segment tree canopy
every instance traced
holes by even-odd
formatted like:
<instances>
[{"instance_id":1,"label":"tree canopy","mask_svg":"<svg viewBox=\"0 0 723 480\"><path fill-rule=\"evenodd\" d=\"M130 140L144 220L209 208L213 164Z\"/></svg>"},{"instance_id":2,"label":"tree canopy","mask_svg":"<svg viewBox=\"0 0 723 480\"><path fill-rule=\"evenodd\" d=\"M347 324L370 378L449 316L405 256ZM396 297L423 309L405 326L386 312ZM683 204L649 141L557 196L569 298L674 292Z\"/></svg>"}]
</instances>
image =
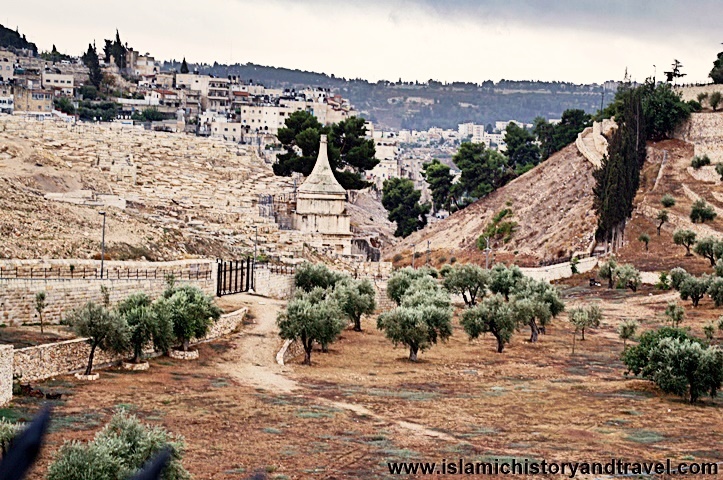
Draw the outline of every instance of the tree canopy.
<instances>
[{"instance_id":1,"label":"tree canopy","mask_svg":"<svg viewBox=\"0 0 723 480\"><path fill-rule=\"evenodd\" d=\"M452 192L455 198L464 200L465 205L483 197L505 184L509 179L514 177L514 173L509 171L507 157L494 150L487 149L484 144L463 143L453 158L453 162L461 171L459 181L453 185Z\"/></svg>"},{"instance_id":2,"label":"tree canopy","mask_svg":"<svg viewBox=\"0 0 723 480\"><path fill-rule=\"evenodd\" d=\"M453 177L450 172L450 167L442 163L438 159L433 159L432 162L423 163L423 175L431 191L434 209L437 211L444 209L450 211L450 202L454 201L456 205L456 198L452 195Z\"/></svg>"},{"instance_id":3,"label":"tree canopy","mask_svg":"<svg viewBox=\"0 0 723 480\"><path fill-rule=\"evenodd\" d=\"M535 166L540 162L540 148L535 142L535 136L530 132L514 123L509 123L506 129L504 139L507 148L506 153L508 160L508 164L517 174L521 174Z\"/></svg>"},{"instance_id":4,"label":"tree canopy","mask_svg":"<svg viewBox=\"0 0 723 480\"><path fill-rule=\"evenodd\" d=\"M640 171L646 157L646 120L643 114L642 95L643 91L639 88L622 87L615 99L620 102L619 115L616 119L618 126L614 131L609 144L608 153L603 159L601 167L593 173L595 180L593 206L598 216L597 239L604 241L615 241L621 237L626 222L632 213L633 201L639 187Z\"/></svg>"},{"instance_id":5,"label":"tree canopy","mask_svg":"<svg viewBox=\"0 0 723 480\"><path fill-rule=\"evenodd\" d=\"M713 83L718 84L723 84L723 52L719 52L717 56L712 69L709 74L709 76L713 81Z\"/></svg>"},{"instance_id":6,"label":"tree canopy","mask_svg":"<svg viewBox=\"0 0 723 480\"><path fill-rule=\"evenodd\" d=\"M362 189L371 185L362 179L362 173L373 168L380 162L375 157L375 149L373 140L365 138L366 133L365 120L360 117L352 117L330 126L323 125L310 112L298 111L291 114L285 122L285 127L278 130L277 136L285 152L277 156L277 161L273 166L274 174L281 176L289 176L293 171L308 176L312 171L318 156L320 143L320 136L325 133L328 137L327 150L329 162L337 181L346 189Z\"/></svg>"},{"instance_id":7,"label":"tree canopy","mask_svg":"<svg viewBox=\"0 0 723 480\"><path fill-rule=\"evenodd\" d=\"M382 204L388 212L388 219L396 224L396 229L394 235L400 237L406 237L425 226L427 222L426 216L430 210L430 204L420 204L421 192L415 189L413 181L405 178L392 178L384 181L383 187Z\"/></svg>"},{"instance_id":8,"label":"tree canopy","mask_svg":"<svg viewBox=\"0 0 723 480\"><path fill-rule=\"evenodd\" d=\"M100 66L98 55L93 45L89 43L88 49L82 57L82 61L89 70L89 83L98 89L103 79L103 75Z\"/></svg>"}]
</instances>

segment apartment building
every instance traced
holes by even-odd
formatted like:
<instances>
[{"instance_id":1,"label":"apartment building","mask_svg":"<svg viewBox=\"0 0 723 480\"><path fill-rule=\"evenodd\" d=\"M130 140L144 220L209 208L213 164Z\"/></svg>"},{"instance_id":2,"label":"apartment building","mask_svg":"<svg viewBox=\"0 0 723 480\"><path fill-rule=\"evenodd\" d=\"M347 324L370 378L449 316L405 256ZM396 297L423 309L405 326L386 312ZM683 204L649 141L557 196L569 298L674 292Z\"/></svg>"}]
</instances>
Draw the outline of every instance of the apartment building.
<instances>
[{"instance_id":1,"label":"apartment building","mask_svg":"<svg viewBox=\"0 0 723 480\"><path fill-rule=\"evenodd\" d=\"M70 97L74 96L75 82L74 74L55 73L47 71L41 72L41 82L42 88L54 91L56 96L66 96Z\"/></svg>"},{"instance_id":2,"label":"apartment building","mask_svg":"<svg viewBox=\"0 0 723 480\"><path fill-rule=\"evenodd\" d=\"M31 81L29 84L16 86L14 88L14 113L38 114L49 115L52 113L54 95L52 90L41 89L39 84L33 84Z\"/></svg>"},{"instance_id":3,"label":"apartment building","mask_svg":"<svg viewBox=\"0 0 723 480\"><path fill-rule=\"evenodd\" d=\"M17 56L12 52L8 50L0 50L0 82L6 82L14 78L14 70L17 63Z\"/></svg>"}]
</instances>

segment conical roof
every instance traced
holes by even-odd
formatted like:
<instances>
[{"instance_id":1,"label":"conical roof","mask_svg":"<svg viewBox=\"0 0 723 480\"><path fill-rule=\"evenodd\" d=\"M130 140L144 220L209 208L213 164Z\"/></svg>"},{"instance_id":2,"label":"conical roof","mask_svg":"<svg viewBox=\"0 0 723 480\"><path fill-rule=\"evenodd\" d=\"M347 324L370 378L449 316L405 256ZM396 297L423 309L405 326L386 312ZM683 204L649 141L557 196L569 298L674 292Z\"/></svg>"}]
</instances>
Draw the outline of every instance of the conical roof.
<instances>
[{"instance_id":1,"label":"conical roof","mask_svg":"<svg viewBox=\"0 0 723 480\"><path fill-rule=\"evenodd\" d=\"M329 163L327 151L327 139L326 135L321 135L319 153L314 168L309 176L299 188L298 193L317 194L345 194L345 189L339 184L334 175Z\"/></svg>"}]
</instances>

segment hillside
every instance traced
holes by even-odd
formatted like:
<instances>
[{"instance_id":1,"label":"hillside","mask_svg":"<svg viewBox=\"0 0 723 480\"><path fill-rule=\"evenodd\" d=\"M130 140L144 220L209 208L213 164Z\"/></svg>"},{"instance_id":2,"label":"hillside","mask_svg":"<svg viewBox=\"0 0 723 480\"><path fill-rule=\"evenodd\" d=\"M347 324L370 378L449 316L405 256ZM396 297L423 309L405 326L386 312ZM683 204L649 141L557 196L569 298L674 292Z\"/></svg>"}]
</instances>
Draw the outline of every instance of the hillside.
<instances>
[{"instance_id":1,"label":"hillside","mask_svg":"<svg viewBox=\"0 0 723 480\"><path fill-rule=\"evenodd\" d=\"M12 30L0 24L0 48L21 49L27 49L37 53L37 48L35 44L27 40L24 34L20 34L17 30Z\"/></svg>"},{"instance_id":2,"label":"hillside","mask_svg":"<svg viewBox=\"0 0 723 480\"><path fill-rule=\"evenodd\" d=\"M674 245L672 238L673 232L680 228L696 231L698 238L709 236L723 237L723 184L715 169L715 163L723 160L721 153L723 145L723 112L694 113L690 120L677 132L676 139L650 144L648 151L648 159L641 178L641 186L636 197L636 208L626 230L626 241L618 256L624 261L630 261L643 270L661 270L681 266L694 273L708 273L712 270L708 261L698 256L685 256L685 247ZM714 207L718 215L713 221L694 225L689 218L692 203L700 197ZM673 195L677 203L669 209L670 219L661 230L661 235L657 237L656 228L658 223L655 219L662 207L660 200L665 193ZM693 155L709 155L713 164L694 170L690 165ZM637 239L642 232L651 236L648 252Z\"/></svg>"},{"instance_id":3,"label":"hillside","mask_svg":"<svg viewBox=\"0 0 723 480\"><path fill-rule=\"evenodd\" d=\"M421 130L437 127L456 129L459 123L471 122L485 124L514 119L530 124L537 115L549 119L559 119L566 109L582 109L588 112L593 112L600 108L601 86L581 85L563 82L519 81L503 80L496 83L488 80L478 84L458 82L446 84L432 80L424 83L379 81L371 82L361 79L348 79L320 73L252 64L215 65L189 64L190 68L202 73L225 77L232 75L270 87L291 89L315 86L327 88L348 98L360 113L383 129L398 129L403 128ZM173 61L162 64L164 69L180 69L180 62ZM604 97L607 104L613 96L608 94Z\"/></svg>"},{"instance_id":4,"label":"hillside","mask_svg":"<svg viewBox=\"0 0 723 480\"><path fill-rule=\"evenodd\" d=\"M398 264L409 264L414 243L418 252L425 252L429 240L432 252L432 263L439 264L452 258L484 263L484 253L477 248L476 241L498 212L506 208L512 209L512 216L504 219L516 222L517 228L506 243L503 238L494 242L492 260L513 261L522 266L533 266L569 256L574 252L589 250L596 224L596 218L592 208L593 166L579 154L575 145L570 145L531 171L467 208L412 235L383 254L389 261L396 256ZM686 256L685 248L674 244L672 237L675 230L683 228L695 231L699 238L707 236L723 237L723 183L715 170L715 163L723 160L723 112L696 113L678 131L675 139L649 143L647 160L641 173L641 185L636 197L632 217L626 227L623 248L616 254L621 261L634 263L640 270L659 271L681 266L694 273L711 272L709 261L697 256ZM689 217L692 204L700 197L713 206L718 215L715 220L701 224L693 224ZM658 237L656 215L663 208L659 200L666 194L671 194L677 201L669 210L670 220L664 224ZM714 164L695 170L690 166L693 156L708 154ZM647 252L638 238L644 232L651 238Z\"/></svg>"},{"instance_id":5,"label":"hillside","mask_svg":"<svg viewBox=\"0 0 723 480\"><path fill-rule=\"evenodd\" d=\"M492 245L494 252L490 260L514 260L518 265L535 266L544 261L550 261L571 256L574 252L587 250L591 243L597 220L592 209L593 166L578 151L575 145L570 145L552 156L537 167L472 205L412 235L392 249L385 251L385 257L390 260L396 255L404 255L406 264L414 243L417 251L425 251L429 240L434 259L455 257L459 260L468 260L484 264L484 253L476 247L477 239L498 212L506 208L512 210L512 216L504 219L516 222L517 226L508 242L498 238Z\"/></svg>"}]
</instances>

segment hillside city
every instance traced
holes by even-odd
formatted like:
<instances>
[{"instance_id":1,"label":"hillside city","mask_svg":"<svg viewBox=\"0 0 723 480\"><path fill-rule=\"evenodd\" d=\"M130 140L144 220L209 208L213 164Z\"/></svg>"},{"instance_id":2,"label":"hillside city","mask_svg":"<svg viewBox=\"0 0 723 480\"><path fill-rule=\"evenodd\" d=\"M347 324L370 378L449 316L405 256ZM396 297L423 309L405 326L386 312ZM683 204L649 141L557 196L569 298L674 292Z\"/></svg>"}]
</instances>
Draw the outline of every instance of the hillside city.
<instances>
[{"instance_id":1,"label":"hillside city","mask_svg":"<svg viewBox=\"0 0 723 480\"><path fill-rule=\"evenodd\" d=\"M59 44L36 46L31 34L0 25L0 479L96 480L281 479L499 478L719 478L723 469L723 400L723 51L710 60L707 80L690 83L688 69L678 58L641 81L630 76L589 84L541 81L369 81L275 66L154 58L155 45L131 45L120 27L71 55Z\"/></svg>"}]
</instances>

